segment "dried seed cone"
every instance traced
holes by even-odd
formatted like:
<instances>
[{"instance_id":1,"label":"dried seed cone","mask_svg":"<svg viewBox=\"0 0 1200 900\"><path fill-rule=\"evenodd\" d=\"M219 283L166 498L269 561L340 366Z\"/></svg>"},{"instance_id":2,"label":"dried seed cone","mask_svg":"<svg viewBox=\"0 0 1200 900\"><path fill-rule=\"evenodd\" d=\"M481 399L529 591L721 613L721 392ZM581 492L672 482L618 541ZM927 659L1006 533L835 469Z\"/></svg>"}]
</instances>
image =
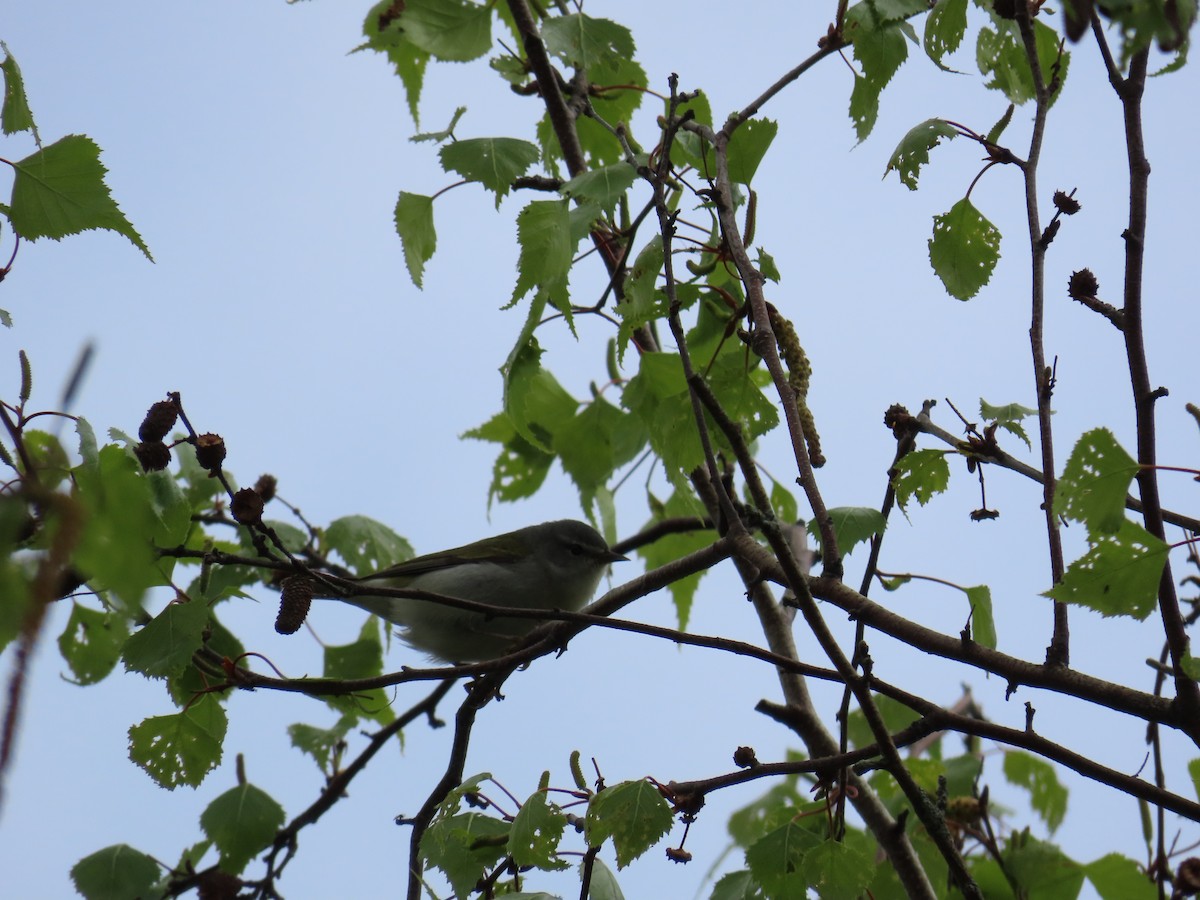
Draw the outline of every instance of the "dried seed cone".
<instances>
[{"instance_id":1,"label":"dried seed cone","mask_svg":"<svg viewBox=\"0 0 1200 900\"><path fill-rule=\"evenodd\" d=\"M175 404L170 401L160 401L153 404L149 409L140 425L138 434L141 441L146 442L161 442L171 430L177 420L178 410Z\"/></svg>"},{"instance_id":2,"label":"dried seed cone","mask_svg":"<svg viewBox=\"0 0 1200 900\"><path fill-rule=\"evenodd\" d=\"M274 475L264 473L256 482L253 489L261 496L264 503L268 503L275 497L277 488L277 481Z\"/></svg>"},{"instance_id":3,"label":"dried seed cone","mask_svg":"<svg viewBox=\"0 0 1200 900\"><path fill-rule=\"evenodd\" d=\"M201 467L213 473L220 471L226 455L226 448L222 437L216 434L207 433L198 436L195 441L196 455L197 461Z\"/></svg>"},{"instance_id":4,"label":"dried seed cone","mask_svg":"<svg viewBox=\"0 0 1200 900\"><path fill-rule=\"evenodd\" d=\"M264 499L255 489L245 488L237 491L233 496L230 506L230 512L235 521L245 525L255 525L261 523L264 506Z\"/></svg>"},{"instance_id":5,"label":"dried seed cone","mask_svg":"<svg viewBox=\"0 0 1200 900\"><path fill-rule=\"evenodd\" d=\"M314 585L311 578L301 575L289 577L283 582L279 610L275 624L276 631L281 634L292 634L299 630L309 612L314 592Z\"/></svg>"},{"instance_id":6,"label":"dried seed cone","mask_svg":"<svg viewBox=\"0 0 1200 900\"><path fill-rule=\"evenodd\" d=\"M1180 863L1175 876L1175 890L1183 896L1194 896L1200 892L1200 858L1190 857Z\"/></svg>"},{"instance_id":7,"label":"dried seed cone","mask_svg":"<svg viewBox=\"0 0 1200 900\"><path fill-rule=\"evenodd\" d=\"M1073 215L1081 209L1081 203L1063 191L1059 190L1054 193L1053 197L1053 201L1055 208L1065 215Z\"/></svg>"},{"instance_id":8,"label":"dried seed cone","mask_svg":"<svg viewBox=\"0 0 1200 900\"><path fill-rule=\"evenodd\" d=\"M1098 280L1090 269L1085 268L1072 273L1068 283L1068 293L1071 298L1076 299L1083 297L1092 298L1097 296L1099 289Z\"/></svg>"},{"instance_id":9,"label":"dried seed cone","mask_svg":"<svg viewBox=\"0 0 1200 900\"><path fill-rule=\"evenodd\" d=\"M160 440L154 441L144 441L135 446L134 453L145 472L165 470L171 461L170 449Z\"/></svg>"}]
</instances>

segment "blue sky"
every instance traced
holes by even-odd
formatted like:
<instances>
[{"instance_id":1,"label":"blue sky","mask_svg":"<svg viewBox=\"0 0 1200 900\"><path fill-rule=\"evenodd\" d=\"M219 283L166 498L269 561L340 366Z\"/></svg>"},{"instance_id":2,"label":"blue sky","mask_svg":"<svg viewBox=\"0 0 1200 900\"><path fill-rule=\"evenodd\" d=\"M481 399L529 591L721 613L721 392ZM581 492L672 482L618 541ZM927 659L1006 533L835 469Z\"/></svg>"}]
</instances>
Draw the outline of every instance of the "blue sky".
<instances>
[{"instance_id":1,"label":"blue sky","mask_svg":"<svg viewBox=\"0 0 1200 900\"><path fill-rule=\"evenodd\" d=\"M486 506L492 448L457 438L500 408L499 368L524 314L500 309L511 293L516 255L512 221L524 197L502 203L469 186L438 200L439 247L420 292L409 281L390 218L398 190L432 193L449 182L429 145L415 144L401 86L381 58L354 53L366 5L339 3L78 4L45 0L9 9L0 34L20 63L43 139L84 132L101 144L113 194L155 254L154 266L112 233L24 245L0 295L16 326L0 335L0 385L15 395L18 347L31 356L38 404L52 408L79 347L94 340L98 352L75 409L97 428L134 432L147 405L178 389L197 428L226 436L229 468L247 485L266 470L314 523L357 512L387 522L423 552L538 521L579 514L575 491L557 471L540 496L516 506ZM857 148L846 108L853 77L840 59L827 60L765 109L781 130L758 176L759 237L784 274L770 299L795 320L814 365L813 405L831 464L820 476L830 506L878 505L893 448L880 420L889 403L948 397L973 417L979 400L1033 404L1020 189L1016 171L992 170L971 196L1005 234L1000 270L973 302L949 299L927 265L930 218L958 200L980 165L978 149L962 140L939 148L917 194L882 174L893 146L912 125L937 115L987 130L1006 106L973 75L941 75L916 49L885 95L875 135ZM752 711L756 700L779 693L769 670L707 652L597 631L511 680L506 699L482 716L468 771L490 770L516 793L533 791L544 766L563 784L571 749L597 759L609 782L650 774L664 781L726 772L735 746L750 743L764 760L782 758L789 737ZM90 690L66 683L54 644L67 610L52 614L38 652L0 831L0 855L13 896L67 896L67 869L84 854L120 841L170 861L199 835L196 817L233 780L226 764L197 791L162 792L125 758L128 726L171 709L161 685L118 674ZM1049 131L1041 194L1077 188L1085 212L1065 223L1049 257L1048 353L1060 358L1056 413L1060 462L1080 432L1105 424L1131 449L1132 419L1118 333L1064 296L1068 273L1088 264L1115 298L1121 274L1124 186L1119 109L1090 46L1080 45ZM1047 571L1035 488L1003 473L989 474L989 499L1003 510L998 522L969 525L977 488L959 467L949 495L892 523L883 567L993 587L1002 649L1040 661L1048 635ZM1153 174L1146 323L1154 380L1173 391L1160 405L1165 463L1191 463L1196 427L1181 407L1195 397L1194 209L1195 69L1151 82L1145 103ZM651 81L706 89L717 117L746 102L812 49L829 20L810 4L753 2L730 19L727 3L653 4L590 2L587 11L631 26ZM384 754L322 823L306 832L281 889L291 898L394 895L408 838L390 820L418 808L451 736L413 727L401 752ZM1145 755L1138 726L1028 691L1004 703L1004 685L875 639L877 672L949 704L965 678L995 720L1019 726L1030 698L1046 734L1132 773ZM317 794L320 774L287 746L286 725L334 721L315 701L257 693L232 697L227 754L246 752L248 775L297 814ZM537 109L511 93L480 64L436 66L428 73L421 126L437 130L464 104L460 136L527 136ZM726 815L758 794L751 789L714 796L688 841L697 861L681 870L653 851L621 877L628 897L690 895L722 849ZM1063 773L1073 795L1061 842L1084 862L1111 850L1140 855L1136 805ZM1155 627L1076 614L1073 663L1082 670L1149 687L1145 658L1159 653ZM242 638L296 676L320 668L320 645L274 635L271 597L228 612ZM604 323L583 321L578 345L564 329L544 332L548 363L578 397L603 370ZM731 571L706 580L693 615L694 631L755 639L755 629ZM956 633L966 604L950 592L912 588L885 599L906 615ZM313 613L318 634L331 644L352 638L362 613L328 604ZM631 535L646 518L637 476L618 504L621 535ZM649 622L672 623L668 597L654 594L630 611ZM1167 502L1185 510L1194 494L1186 476L1166 477ZM786 446L769 437L761 455L777 474L787 473ZM1007 135L1020 153L1031 114L1019 108ZM3 140L2 156L19 159L33 148L23 137ZM1082 535L1067 533L1069 556L1080 552ZM974 72L969 48L951 64ZM937 421L957 432L945 402ZM1187 748L1171 747L1177 773ZM389 661L411 661L397 645Z\"/></svg>"}]
</instances>

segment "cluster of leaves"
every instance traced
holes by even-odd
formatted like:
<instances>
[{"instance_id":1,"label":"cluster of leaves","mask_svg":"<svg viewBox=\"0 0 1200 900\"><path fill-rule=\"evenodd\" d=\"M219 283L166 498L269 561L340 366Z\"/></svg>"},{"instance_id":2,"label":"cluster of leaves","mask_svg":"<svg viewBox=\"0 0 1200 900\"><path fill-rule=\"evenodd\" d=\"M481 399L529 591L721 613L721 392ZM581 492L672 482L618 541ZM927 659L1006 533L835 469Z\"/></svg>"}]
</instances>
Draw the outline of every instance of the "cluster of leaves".
<instances>
[{"instance_id":1,"label":"cluster of leaves","mask_svg":"<svg viewBox=\"0 0 1200 900\"><path fill-rule=\"evenodd\" d=\"M746 249L753 243L754 179L778 129L773 121L748 113L725 143L714 139L714 117L703 94L670 97L652 135L635 136L632 118L651 91L628 29L578 11L544 16L537 29L546 65L535 59L515 6L454 0L383 0L367 14L363 47L386 55L404 84L414 122L429 61L473 61L491 53L497 26L527 51L492 59L494 73L519 92L547 102L533 140L502 136L458 137L461 109L444 130L416 138L436 145L444 172L490 192L496 206L517 189L532 188L554 196L526 203L517 215L518 270L509 305L524 307L524 322L505 359L503 409L465 436L498 446L489 497L509 503L535 494L556 461L573 481L588 514L615 534L615 484L644 459L660 466L666 499L646 488L651 520L708 516L695 475L716 460L730 460L781 423L763 348L755 344L749 280L738 268L726 214L741 215ZM191 424L170 442L175 464L147 471L132 439L117 431L104 447L81 418L76 463L56 436L33 428L27 365L17 404L4 404L3 462L12 469L0 501L0 646L32 639L49 604L86 581L93 594L75 601L58 649L79 684L95 684L122 668L162 683L172 710L130 728L130 758L163 788L198 787L222 759L227 723L224 699L248 677L246 648L219 622L223 604L289 571L364 575L412 555L406 542L380 523L352 515L318 529L301 521L241 520L231 504L236 487L220 466L198 458ZM568 802L554 804L548 778L512 811L485 797L488 775L467 778L444 796L420 837L420 857L443 873L457 896L520 890L529 870L558 871L582 834L580 877L593 897L621 897L615 877L595 856L609 842L621 868L661 841L676 814L689 823L697 808L678 787L639 780L590 789L574 765ZM949 856L960 853L982 896L1072 898L1089 878L1103 897L1151 897L1155 888L1133 861L1114 855L1082 865L1024 829L995 837L978 746L947 756L942 737L904 760L904 771L944 824L953 853L924 823L906 830L937 897L951 896ZM733 817L729 831L746 864L715 883L711 897L901 897L909 888L892 867L874 866L880 836L843 820L844 789L813 778L823 795L809 800L798 768ZM1057 486L1054 513L1085 525L1091 548L1046 595L1110 615L1144 618L1152 611L1168 547L1126 516L1127 491L1139 467L1105 430L1081 438ZM176 893L218 875L237 879L262 854L269 889L291 830L281 804L247 780L240 765L238 783L213 799L198 821L202 835L170 871L123 844L82 859L71 874L89 897ZM1017 104L1052 104L1068 72L1069 56L1055 30L1038 18L1025 25L981 2L975 60L988 88L1002 93L1010 108L986 134L939 118L920 123L903 138L887 165L911 189L939 142L965 136L985 148L989 165L1025 163L998 143ZM916 41L942 69L968 33L968 0L862 0L831 29L821 54L850 49L856 64L848 111L860 142L874 129L881 95ZM0 209L23 238L55 237L104 226L147 248L107 195L94 143L74 136L16 162L12 203ZM971 204L970 191L934 221L930 261L951 295L966 300L986 285L999 258L1000 232ZM949 450L921 449L901 455L892 474L898 504L928 503L949 485L949 454L964 455L970 471L1000 458L997 429L1030 443L1021 421L1034 410L981 405L985 428ZM293 724L289 736L331 780L340 776L347 735L367 721L386 739L405 721L381 687L323 692L333 725ZM605 379L583 400L572 395L546 366L536 332L550 317L607 316L616 331L605 350ZM1108 3L1103 12L1119 25L1125 57L1152 41L1182 56L1194 7L1172 16L1149 14L1141 3ZM1003 777L1028 791L1031 805L1051 833L1064 819L1067 795L1046 760L1011 748L1003 754ZM418 288L437 246L433 196L402 192L394 217L409 272ZM326 686L381 676L385 638L372 618L352 644L324 648ZM882 535L887 518L877 510L836 507L810 529L826 554L831 536L841 554ZM929 820L894 774L865 765L858 772L895 818ZM796 520L799 504L777 483L764 504L749 492L738 512L757 525ZM5 60L4 132L35 131L16 64ZM998 647L989 590L966 586L973 645ZM656 540L639 551L653 568L710 542L701 533ZM588 241L605 268L601 295L588 301L575 261ZM875 748L879 736L861 710L844 717L848 748ZM878 695L873 702L891 734L919 720L917 711ZM664 247L665 221L690 230L684 275ZM808 382L802 348L781 349L796 394ZM683 629L699 575L671 584ZM768 250L756 246L754 265L773 284L783 279ZM576 73L573 81L544 81L555 64ZM734 210L721 207L718 187L728 188ZM659 329L682 322L669 346ZM697 413L698 384L713 405ZM912 22L926 15L921 42ZM686 208L701 224L673 217Z\"/></svg>"}]
</instances>

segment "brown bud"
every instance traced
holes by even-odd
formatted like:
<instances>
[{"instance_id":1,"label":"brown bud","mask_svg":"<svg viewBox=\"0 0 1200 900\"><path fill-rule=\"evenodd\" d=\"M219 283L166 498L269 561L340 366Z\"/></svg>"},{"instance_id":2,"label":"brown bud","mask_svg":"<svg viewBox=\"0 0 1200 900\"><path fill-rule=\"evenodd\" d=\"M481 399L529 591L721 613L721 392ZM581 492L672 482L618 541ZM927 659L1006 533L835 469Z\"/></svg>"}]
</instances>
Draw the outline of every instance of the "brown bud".
<instances>
[{"instance_id":1,"label":"brown bud","mask_svg":"<svg viewBox=\"0 0 1200 900\"><path fill-rule=\"evenodd\" d=\"M201 467L213 473L219 472L226 455L226 448L222 437L216 434L207 433L198 436L195 441L196 457L198 462Z\"/></svg>"},{"instance_id":2,"label":"brown bud","mask_svg":"<svg viewBox=\"0 0 1200 900\"><path fill-rule=\"evenodd\" d=\"M751 768L759 765L754 749L747 746L739 746L735 751L733 755L733 760L734 764L741 768Z\"/></svg>"},{"instance_id":3,"label":"brown bud","mask_svg":"<svg viewBox=\"0 0 1200 900\"><path fill-rule=\"evenodd\" d=\"M275 476L268 474L263 474L256 482L253 489L261 496L264 503L268 503L276 496L277 482Z\"/></svg>"},{"instance_id":4,"label":"brown bud","mask_svg":"<svg viewBox=\"0 0 1200 900\"><path fill-rule=\"evenodd\" d=\"M171 457L169 448L161 441L143 441L135 446L134 452L144 471L161 471L169 465Z\"/></svg>"},{"instance_id":5,"label":"brown bud","mask_svg":"<svg viewBox=\"0 0 1200 900\"><path fill-rule=\"evenodd\" d=\"M255 525L260 523L264 506L263 498L255 489L245 488L235 492L230 503L230 512L235 521L245 525Z\"/></svg>"},{"instance_id":6,"label":"brown bud","mask_svg":"<svg viewBox=\"0 0 1200 900\"><path fill-rule=\"evenodd\" d=\"M1200 893L1200 859L1191 856L1181 862L1175 874L1175 890L1183 896L1193 896Z\"/></svg>"},{"instance_id":7,"label":"brown bud","mask_svg":"<svg viewBox=\"0 0 1200 900\"><path fill-rule=\"evenodd\" d=\"M1056 209L1065 215L1073 215L1081 209L1081 204L1071 196L1060 190L1054 193L1053 198L1053 202Z\"/></svg>"},{"instance_id":8,"label":"brown bud","mask_svg":"<svg viewBox=\"0 0 1200 900\"><path fill-rule=\"evenodd\" d=\"M160 401L152 404L139 427L139 439L144 442L160 442L170 431L177 419L178 407L171 401Z\"/></svg>"},{"instance_id":9,"label":"brown bud","mask_svg":"<svg viewBox=\"0 0 1200 900\"><path fill-rule=\"evenodd\" d=\"M963 795L950 798L947 803L946 812L947 819L966 825L974 825L980 821L982 813L982 805L979 799L972 796Z\"/></svg>"},{"instance_id":10,"label":"brown bud","mask_svg":"<svg viewBox=\"0 0 1200 900\"><path fill-rule=\"evenodd\" d=\"M304 574L288 577L283 583L279 610L275 624L276 631L281 634L292 634L299 630L309 611L314 592L313 580Z\"/></svg>"},{"instance_id":11,"label":"brown bud","mask_svg":"<svg viewBox=\"0 0 1200 900\"><path fill-rule=\"evenodd\" d=\"M1068 295L1074 299L1097 297L1099 287L1097 278L1089 269L1085 268L1072 273L1068 283Z\"/></svg>"}]
</instances>

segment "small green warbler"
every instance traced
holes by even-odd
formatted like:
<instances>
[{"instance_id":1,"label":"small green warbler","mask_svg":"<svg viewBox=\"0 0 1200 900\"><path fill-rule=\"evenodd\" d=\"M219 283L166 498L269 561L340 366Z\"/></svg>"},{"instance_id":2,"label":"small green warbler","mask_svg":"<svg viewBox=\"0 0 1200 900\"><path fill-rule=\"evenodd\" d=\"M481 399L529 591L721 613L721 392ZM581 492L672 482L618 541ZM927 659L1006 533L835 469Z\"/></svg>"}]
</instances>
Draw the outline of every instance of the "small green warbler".
<instances>
[{"instance_id":1,"label":"small green warbler","mask_svg":"<svg viewBox=\"0 0 1200 900\"><path fill-rule=\"evenodd\" d=\"M531 526L446 551L420 556L358 580L399 588L411 588L494 606L536 610L578 610L590 601L610 563L627 559L609 548L602 536L588 524L572 520L559 520ZM492 616L419 599L361 595L340 598L402 627L401 637L413 647L446 662L476 662L503 655L541 623L535 619Z\"/></svg>"}]
</instances>

